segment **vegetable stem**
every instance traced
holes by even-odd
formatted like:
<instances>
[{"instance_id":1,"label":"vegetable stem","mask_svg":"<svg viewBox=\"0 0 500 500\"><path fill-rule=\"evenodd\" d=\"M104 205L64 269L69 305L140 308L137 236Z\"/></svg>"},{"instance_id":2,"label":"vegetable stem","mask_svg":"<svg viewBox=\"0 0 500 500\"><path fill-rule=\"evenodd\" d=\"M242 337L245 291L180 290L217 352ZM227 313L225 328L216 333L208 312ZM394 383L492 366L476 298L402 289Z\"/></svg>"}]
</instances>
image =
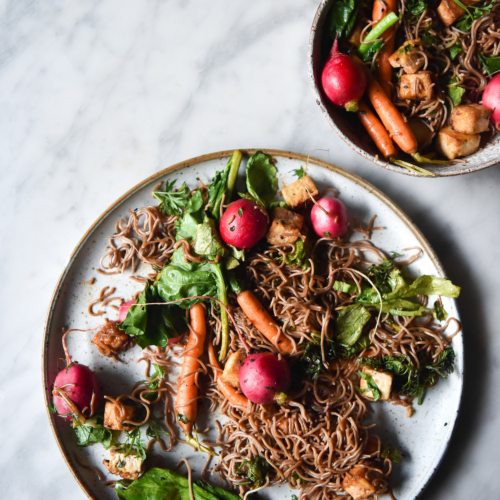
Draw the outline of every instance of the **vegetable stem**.
<instances>
[{"instance_id":1,"label":"vegetable stem","mask_svg":"<svg viewBox=\"0 0 500 500\"><path fill-rule=\"evenodd\" d=\"M380 21L368 34L363 41L358 50L361 55L365 55L373 44L367 43L375 40L379 38L385 31L396 23L400 19L393 11L386 16L380 20Z\"/></svg>"},{"instance_id":2,"label":"vegetable stem","mask_svg":"<svg viewBox=\"0 0 500 500\"><path fill-rule=\"evenodd\" d=\"M406 162L401 160L397 160L393 158L390 158L390 162L394 164L410 170L411 172L419 174L423 176L429 176L436 177L437 175L427 170L412 164L413 163Z\"/></svg>"},{"instance_id":3,"label":"vegetable stem","mask_svg":"<svg viewBox=\"0 0 500 500\"><path fill-rule=\"evenodd\" d=\"M219 354L219 359L220 361L224 360L227 354L229 339L229 323L227 311L224 307L220 307L221 331L221 346ZM212 268L217 282L218 296L222 303L227 307L228 305L227 290L221 264L212 264Z\"/></svg>"},{"instance_id":4,"label":"vegetable stem","mask_svg":"<svg viewBox=\"0 0 500 500\"><path fill-rule=\"evenodd\" d=\"M415 160L416 161L420 163L436 164L445 165L449 165L453 163L450 161L440 160L436 160L420 155L417 151L417 153L412 154L412 156Z\"/></svg>"},{"instance_id":5,"label":"vegetable stem","mask_svg":"<svg viewBox=\"0 0 500 500\"><path fill-rule=\"evenodd\" d=\"M232 194L236 181L238 172L241 162L242 158L242 154L239 150L235 150L232 155L229 161L231 165L227 181L227 190L226 194L225 203L228 204L231 202Z\"/></svg>"}]
</instances>

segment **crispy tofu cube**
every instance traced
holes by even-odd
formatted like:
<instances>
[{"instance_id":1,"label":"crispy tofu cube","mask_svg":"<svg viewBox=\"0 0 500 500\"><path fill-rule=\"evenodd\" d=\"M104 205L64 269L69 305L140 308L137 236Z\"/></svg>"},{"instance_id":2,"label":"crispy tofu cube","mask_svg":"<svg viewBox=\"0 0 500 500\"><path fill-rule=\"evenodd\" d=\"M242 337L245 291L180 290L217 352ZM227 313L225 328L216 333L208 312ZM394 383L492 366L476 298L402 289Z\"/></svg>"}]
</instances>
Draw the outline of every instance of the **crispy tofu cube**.
<instances>
[{"instance_id":1,"label":"crispy tofu cube","mask_svg":"<svg viewBox=\"0 0 500 500\"><path fill-rule=\"evenodd\" d=\"M461 105L454 108L451 115L451 127L456 131L463 134L477 134L488 130L490 117L492 111L485 106L478 104L471 104L469 105Z\"/></svg>"},{"instance_id":2,"label":"crispy tofu cube","mask_svg":"<svg viewBox=\"0 0 500 500\"><path fill-rule=\"evenodd\" d=\"M438 132L436 142L436 149L450 160L462 156L466 156L475 153L479 147L480 141L480 134L463 134L451 129L453 128L449 126L443 128Z\"/></svg>"},{"instance_id":3,"label":"crispy tofu cube","mask_svg":"<svg viewBox=\"0 0 500 500\"><path fill-rule=\"evenodd\" d=\"M442 21L445 26L449 26L465 13L465 10L461 7L453 0L442 0L437 9L437 12ZM473 4L476 0L460 0L466 6Z\"/></svg>"},{"instance_id":4,"label":"crispy tofu cube","mask_svg":"<svg viewBox=\"0 0 500 500\"><path fill-rule=\"evenodd\" d=\"M404 69L405 73L410 74L417 72L420 67L422 67L425 61L424 57L416 52L421 49L422 43L420 39L416 39L407 41L389 57L389 61L392 67L397 69L402 68Z\"/></svg>"},{"instance_id":5,"label":"crispy tofu cube","mask_svg":"<svg viewBox=\"0 0 500 500\"><path fill-rule=\"evenodd\" d=\"M238 351L231 354L228 359L225 365L223 373L221 376L221 380L235 388L240 388L239 377L240 368L243 361L245 357L244 354Z\"/></svg>"},{"instance_id":6,"label":"crispy tofu cube","mask_svg":"<svg viewBox=\"0 0 500 500\"><path fill-rule=\"evenodd\" d=\"M373 484L365 478L365 469L362 467L354 467L345 477L342 482L342 487L346 493L352 496L353 500L363 500L374 494L377 490Z\"/></svg>"},{"instance_id":7,"label":"crispy tofu cube","mask_svg":"<svg viewBox=\"0 0 500 500\"><path fill-rule=\"evenodd\" d=\"M282 195L287 204L292 208L298 208L304 206L310 199L309 193L313 198L320 194L311 178L305 174L304 176L288 186L282 187Z\"/></svg>"},{"instance_id":8,"label":"crispy tofu cube","mask_svg":"<svg viewBox=\"0 0 500 500\"><path fill-rule=\"evenodd\" d=\"M272 245L294 244L300 236L300 235L303 224L303 216L282 208L278 207L273 210L273 220L266 236L268 242Z\"/></svg>"},{"instance_id":9,"label":"crispy tofu cube","mask_svg":"<svg viewBox=\"0 0 500 500\"><path fill-rule=\"evenodd\" d=\"M122 404L123 408L124 408L123 415L120 414L120 411L117 405L110 401L106 401L105 405L104 416L104 427L113 430L121 430L125 429L128 430L132 428L132 426L123 423L124 421L129 420L133 420L135 413L135 409L131 406L126 405Z\"/></svg>"},{"instance_id":10,"label":"crispy tofu cube","mask_svg":"<svg viewBox=\"0 0 500 500\"><path fill-rule=\"evenodd\" d=\"M110 449L109 460L103 460L103 463L110 473L121 477L125 479L130 479L134 480L138 479L142 466L142 458L138 456L134 449L125 457L125 451L121 452L114 449Z\"/></svg>"},{"instance_id":11,"label":"crispy tofu cube","mask_svg":"<svg viewBox=\"0 0 500 500\"><path fill-rule=\"evenodd\" d=\"M413 74L401 75L400 90L400 98L403 100L427 100L432 98L433 92L432 73L429 71L424 71Z\"/></svg>"},{"instance_id":12,"label":"crispy tofu cube","mask_svg":"<svg viewBox=\"0 0 500 500\"><path fill-rule=\"evenodd\" d=\"M393 374L381 370L377 370L372 368L368 366L362 368L362 372L371 376L373 380L380 390L381 394L380 400L387 401L390 397L393 378ZM360 389L368 389L368 384L364 379L360 379ZM363 396L369 399L373 399L372 391L367 391Z\"/></svg>"}]
</instances>

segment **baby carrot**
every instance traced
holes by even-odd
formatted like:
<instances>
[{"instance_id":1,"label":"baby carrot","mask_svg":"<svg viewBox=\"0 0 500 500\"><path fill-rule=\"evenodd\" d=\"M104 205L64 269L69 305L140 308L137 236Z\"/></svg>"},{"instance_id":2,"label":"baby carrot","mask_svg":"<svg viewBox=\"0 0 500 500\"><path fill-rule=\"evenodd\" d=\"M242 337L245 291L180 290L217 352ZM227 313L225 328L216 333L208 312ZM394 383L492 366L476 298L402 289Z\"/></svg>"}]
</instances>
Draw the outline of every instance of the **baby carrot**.
<instances>
[{"instance_id":1,"label":"baby carrot","mask_svg":"<svg viewBox=\"0 0 500 500\"><path fill-rule=\"evenodd\" d=\"M293 343L281 333L281 330L254 294L250 291L246 290L237 296L237 301L245 314L253 325L271 342L283 353L289 354L293 352Z\"/></svg>"},{"instance_id":2,"label":"baby carrot","mask_svg":"<svg viewBox=\"0 0 500 500\"><path fill-rule=\"evenodd\" d=\"M358 103L358 109L357 114L361 122L376 145L385 158L396 157L396 149L386 130L380 121L366 104L364 101L360 100Z\"/></svg>"},{"instance_id":3,"label":"baby carrot","mask_svg":"<svg viewBox=\"0 0 500 500\"><path fill-rule=\"evenodd\" d=\"M179 423L186 435L191 433L192 428L197 416L197 399L198 391L195 381L195 373L190 373L197 370L200 366L197 360L202 354L206 335L205 308L199 303L190 308L191 327L180 375L178 379L178 383L176 405Z\"/></svg>"},{"instance_id":4,"label":"baby carrot","mask_svg":"<svg viewBox=\"0 0 500 500\"><path fill-rule=\"evenodd\" d=\"M391 101L380 85L376 80L370 80L367 85L367 93L371 103L390 136L399 147L406 153L411 154L417 152L418 145L415 136L399 111Z\"/></svg>"},{"instance_id":5,"label":"baby carrot","mask_svg":"<svg viewBox=\"0 0 500 500\"><path fill-rule=\"evenodd\" d=\"M214 377L216 381L218 387L220 391L229 402L231 406L235 406L240 407L243 411L248 412L248 399L242 394L238 393L236 389L230 385L223 382L219 376L218 370L214 369ZM210 364L218 368L221 368L215 355L213 344L210 341L208 348L209 360Z\"/></svg>"}]
</instances>

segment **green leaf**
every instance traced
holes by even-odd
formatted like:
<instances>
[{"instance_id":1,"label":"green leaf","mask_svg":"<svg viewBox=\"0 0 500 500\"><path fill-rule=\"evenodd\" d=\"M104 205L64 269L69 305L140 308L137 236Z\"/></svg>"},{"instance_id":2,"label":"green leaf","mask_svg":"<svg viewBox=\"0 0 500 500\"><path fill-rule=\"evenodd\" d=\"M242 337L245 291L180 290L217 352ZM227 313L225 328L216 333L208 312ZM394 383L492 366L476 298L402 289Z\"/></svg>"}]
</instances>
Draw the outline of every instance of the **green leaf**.
<instances>
[{"instance_id":1,"label":"green leaf","mask_svg":"<svg viewBox=\"0 0 500 500\"><path fill-rule=\"evenodd\" d=\"M264 484L269 470L269 463L264 459L257 455L256 455L249 461L245 459L245 460L235 467L235 471L239 474L246 475L246 477L256 485Z\"/></svg>"},{"instance_id":2,"label":"green leaf","mask_svg":"<svg viewBox=\"0 0 500 500\"><path fill-rule=\"evenodd\" d=\"M280 207L278 208L283 208L289 210L290 210L290 208L288 204L284 201L273 201L268 204L268 208L270 212L275 208Z\"/></svg>"},{"instance_id":3,"label":"green leaf","mask_svg":"<svg viewBox=\"0 0 500 500\"><path fill-rule=\"evenodd\" d=\"M418 16L427 8L427 4L428 3L423 0L406 0L405 3L405 14L409 14L412 16Z\"/></svg>"},{"instance_id":4,"label":"green leaf","mask_svg":"<svg viewBox=\"0 0 500 500\"><path fill-rule=\"evenodd\" d=\"M483 52L479 53L479 57L486 72L491 75L500 71L500 56L489 55L485 55Z\"/></svg>"},{"instance_id":5,"label":"green leaf","mask_svg":"<svg viewBox=\"0 0 500 500\"><path fill-rule=\"evenodd\" d=\"M333 289L344 293L354 294L358 292L358 287L354 284L339 281L335 281L332 286Z\"/></svg>"},{"instance_id":6,"label":"green leaf","mask_svg":"<svg viewBox=\"0 0 500 500\"><path fill-rule=\"evenodd\" d=\"M153 379L158 379L153 382L145 384L149 388L147 389L153 390L158 389L161 381L165 379L165 368L152 362L153 372L150 378ZM155 400L158 396L158 392L152 393L147 393L142 396L149 400ZM146 382L148 381L143 381Z\"/></svg>"},{"instance_id":7,"label":"green leaf","mask_svg":"<svg viewBox=\"0 0 500 500\"><path fill-rule=\"evenodd\" d=\"M433 316L436 320L443 321L447 319L448 315L441 302L441 301L437 300L434 304L433 311Z\"/></svg>"},{"instance_id":8,"label":"green leaf","mask_svg":"<svg viewBox=\"0 0 500 500\"><path fill-rule=\"evenodd\" d=\"M57 414L58 413L57 409L55 405L52 405L48 404L47 407L48 411L53 414Z\"/></svg>"},{"instance_id":9,"label":"green leaf","mask_svg":"<svg viewBox=\"0 0 500 500\"><path fill-rule=\"evenodd\" d=\"M169 432L161 428L159 424L155 421L155 420L151 419L147 422L150 424L147 428L146 432L146 436L152 439L156 439L159 440L162 438L162 434L166 436L169 436Z\"/></svg>"},{"instance_id":10,"label":"green leaf","mask_svg":"<svg viewBox=\"0 0 500 500\"><path fill-rule=\"evenodd\" d=\"M340 344L336 347L337 357L340 359L350 359L354 357L358 353L371 345L371 341L368 335L363 335L354 345L350 346Z\"/></svg>"},{"instance_id":11,"label":"green leaf","mask_svg":"<svg viewBox=\"0 0 500 500\"><path fill-rule=\"evenodd\" d=\"M196 254L202 256L207 256L209 260L215 260L217 255L224 256L227 252L221 239L217 232L214 220L210 219L205 215L203 223L197 226L196 237L193 249Z\"/></svg>"},{"instance_id":12,"label":"green leaf","mask_svg":"<svg viewBox=\"0 0 500 500\"><path fill-rule=\"evenodd\" d=\"M421 36L421 39L424 44L430 47L435 46L440 42L439 38L429 32L429 30L430 26L425 28Z\"/></svg>"},{"instance_id":13,"label":"green leaf","mask_svg":"<svg viewBox=\"0 0 500 500\"><path fill-rule=\"evenodd\" d=\"M375 55L384 47L385 43L383 40L380 40L367 45L367 49L361 53L360 52L361 57L364 62L368 62L372 61Z\"/></svg>"},{"instance_id":14,"label":"green leaf","mask_svg":"<svg viewBox=\"0 0 500 500\"><path fill-rule=\"evenodd\" d=\"M303 269L307 269L310 267L310 263L308 259L308 252L306 243L300 238L295 242L295 251L286 255L286 265L292 265L302 267Z\"/></svg>"},{"instance_id":15,"label":"green leaf","mask_svg":"<svg viewBox=\"0 0 500 500\"><path fill-rule=\"evenodd\" d=\"M458 40L449 48L450 56L451 60L454 60L459 54L463 52L463 50L462 45L460 40Z\"/></svg>"},{"instance_id":16,"label":"green leaf","mask_svg":"<svg viewBox=\"0 0 500 500\"><path fill-rule=\"evenodd\" d=\"M381 396L381 392L378 386L373 379L371 375L358 371L358 373L361 377L363 379L367 382L367 388L362 390L359 386L358 389L361 395L362 395L368 392L371 392L372 397L374 401L378 401Z\"/></svg>"},{"instance_id":17,"label":"green leaf","mask_svg":"<svg viewBox=\"0 0 500 500\"><path fill-rule=\"evenodd\" d=\"M215 219L219 220L220 216L220 208L223 196L225 195L225 204L229 204L231 200L234 187L236 181L239 168L242 159L242 155L240 151L236 150L233 153L223 171L217 171L211 183L208 187L208 202L211 204L210 211L212 215Z\"/></svg>"},{"instance_id":18,"label":"green leaf","mask_svg":"<svg viewBox=\"0 0 500 500\"><path fill-rule=\"evenodd\" d=\"M295 169L290 172L292 172L299 178L297 179L301 179L305 174L303 166L302 165L299 169ZM340 3L339 1L338 3Z\"/></svg>"},{"instance_id":19,"label":"green leaf","mask_svg":"<svg viewBox=\"0 0 500 500\"><path fill-rule=\"evenodd\" d=\"M195 191L189 201L187 205L186 210L188 213L194 213L199 211L203 206L204 202L203 195L201 189Z\"/></svg>"},{"instance_id":20,"label":"green leaf","mask_svg":"<svg viewBox=\"0 0 500 500\"><path fill-rule=\"evenodd\" d=\"M203 217L198 212L192 213L186 213L182 217L175 222L176 232L176 241L183 239L187 240L191 243L196 239L197 229L198 225L202 223Z\"/></svg>"},{"instance_id":21,"label":"green leaf","mask_svg":"<svg viewBox=\"0 0 500 500\"><path fill-rule=\"evenodd\" d=\"M339 311L336 321L338 334L337 341L348 346L353 346L358 341L361 336L363 328L371 317L370 313L360 304L354 304L345 307Z\"/></svg>"},{"instance_id":22,"label":"green leaf","mask_svg":"<svg viewBox=\"0 0 500 500\"><path fill-rule=\"evenodd\" d=\"M225 269L230 270L235 268L241 263L245 260L245 250L239 250L235 248L235 247L231 245L227 245L230 254L225 260Z\"/></svg>"},{"instance_id":23,"label":"green leaf","mask_svg":"<svg viewBox=\"0 0 500 500\"><path fill-rule=\"evenodd\" d=\"M246 166L246 183L248 192L251 196L265 205L271 202L276 195L278 189L277 170L272 161L272 157L260 151L256 151L249 159Z\"/></svg>"},{"instance_id":24,"label":"green leaf","mask_svg":"<svg viewBox=\"0 0 500 500\"><path fill-rule=\"evenodd\" d=\"M141 305L141 304L161 302L156 283L149 281L144 285L146 286L139 296L134 306L130 307L124 321L118 324L118 327L128 335L133 336L138 345L143 348L150 346L158 346L162 347L168 344L168 340L179 336L186 332L187 327L185 317L180 306L174 304L162 306L156 305Z\"/></svg>"},{"instance_id":25,"label":"green leaf","mask_svg":"<svg viewBox=\"0 0 500 500\"><path fill-rule=\"evenodd\" d=\"M242 282L235 276L234 271L230 270L228 273L229 282L232 292L238 295L240 293L244 290L244 287Z\"/></svg>"},{"instance_id":26,"label":"green leaf","mask_svg":"<svg viewBox=\"0 0 500 500\"><path fill-rule=\"evenodd\" d=\"M337 37L342 40L348 37L352 31L355 23L359 6L357 6L355 0L339 0L332 3L332 7L327 24L330 35L333 40Z\"/></svg>"},{"instance_id":27,"label":"green leaf","mask_svg":"<svg viewBox=\"0 0 500 500\"><path fill-rule=\"evenodd\" d=\"M385 445L381 455L382 458L388 458L394 463L401 463L402 459L402 455L400 450L390 445Z\"/></svg>"},{"instance_id":28,"label":"green leaf","mask_svg":"<svg viewBox=\"0 0 500 500\"><path fill-rule=\"evenodd\" d=\"M454 298L458 298L461 290L461 288L455 285L449 280L428 275L424 275L417 278L408 288L404 294L404 297L412 297L418 295L436 295Z\"/></svg>"},{"instance_id":29,"label":"green leaf","mask_svg":"<svg viewBox=\"0 0 500 500\"><path fill-rule=\"evenodd\" d=\"M447 88L447 93L453 101L454 106L459 106L461 103L463 94L465 93L465 87L460 85L449 85L459 82L459 77L455 77L450 79Z\"/></svg>"},{"instance_id":30,"label":"green leaf","mask_svg":"<svg viewBox=\"0 0 500 500\"><path fill-rule=\"evenodd\" d=\"M113 445L117 444L113 436L112 432L103 425L104 420L102 414L98 414L89 419L83 424L78 419L74 419L74 431L76 435L78 446L88 446L97 443L101 443L105 449L109 449ZM94 427L91 422L92 420L95 425Z\"/></svg>"},{"instance_id":31,"label":"green leaf","mask_svg":"<svg viewBox=\"0 0 500 500\"><path fill-rule=\"evenodd\" d=\"M190 191L186 184L184 182L177 191L174 191L176 180L174 180L170 183L166 181L165 191L157 191L153 192L153 196L161 202L159 206L162 211L170 215L179 215L187 208Z\"/></svg>"}]
</instances>

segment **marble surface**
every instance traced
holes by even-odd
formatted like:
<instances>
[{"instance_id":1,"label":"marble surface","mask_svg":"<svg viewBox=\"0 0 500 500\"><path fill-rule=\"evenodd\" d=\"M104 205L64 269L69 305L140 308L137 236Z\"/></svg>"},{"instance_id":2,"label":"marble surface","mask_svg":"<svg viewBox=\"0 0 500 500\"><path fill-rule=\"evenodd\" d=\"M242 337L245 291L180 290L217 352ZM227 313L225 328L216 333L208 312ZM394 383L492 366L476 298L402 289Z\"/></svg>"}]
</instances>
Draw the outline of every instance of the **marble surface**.
<instances>
[{"instance_id":1,"label":"marble surface","mask_svg":"<svg viewBox=\"0 0 500 500\"><path fill-rule=\"evenodd\" d=\"M498 228L500 170L496 166L473 175L443 179L416 179L385 171L360 158L333 134L314 101L307 77L306 58L309 29L317 4L317 0L254 0L250 2L215 0L211 2L135 0L0 0L0 209L4 215L0 221L0 268L3 347L0 352L0 431L3 451L0 455L0 483L3 498L26 499L85 498L66 467L54 441L45 412L40 373L40 358L44 320L52 291L70 253L88 226L120 195L148 175L171 164L204 153L233 148L272 148L307 153L337 164L365 178L386 193L409 214L433 245L452 280L464 288L459 301L465 331L466 375L463 404L448 453L423 497L434 500L498 499L500 484L498 464L500 405L498 398L500 346L496 317L500 239Z\"/></svg>"}]
</instances>

